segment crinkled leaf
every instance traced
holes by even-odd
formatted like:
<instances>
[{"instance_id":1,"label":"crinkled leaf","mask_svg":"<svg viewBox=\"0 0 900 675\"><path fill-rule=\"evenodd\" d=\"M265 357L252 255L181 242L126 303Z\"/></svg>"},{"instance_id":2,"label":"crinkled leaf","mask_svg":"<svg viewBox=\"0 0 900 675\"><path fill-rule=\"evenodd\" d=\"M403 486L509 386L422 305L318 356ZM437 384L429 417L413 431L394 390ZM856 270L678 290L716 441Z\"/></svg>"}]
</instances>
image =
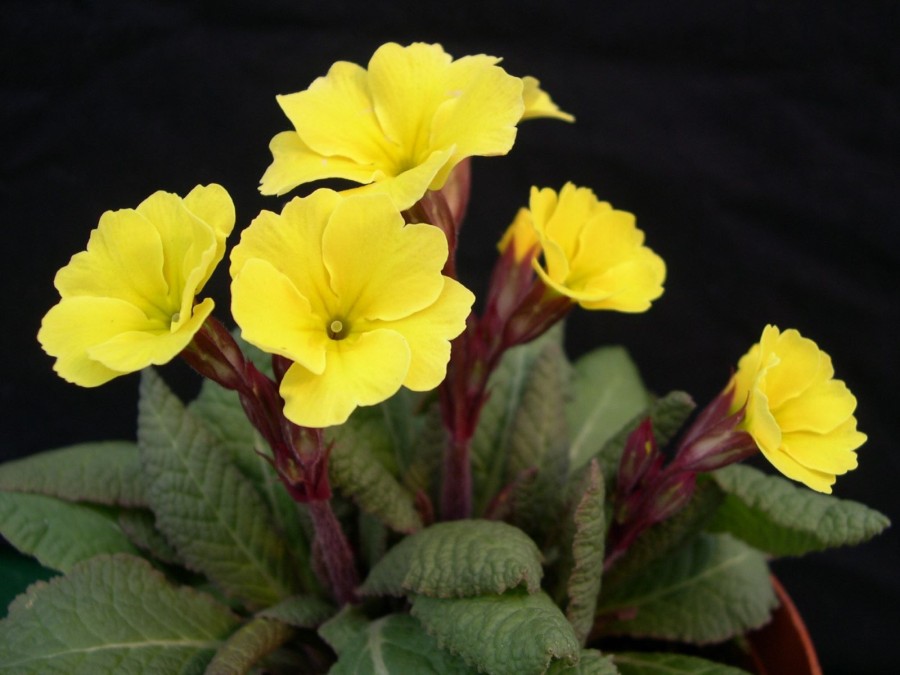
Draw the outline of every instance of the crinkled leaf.
<instances>
[{"instance_id":1,"label":"crinkled leaf","mask_svg":"<svg viewBox=\"0 0 900 675\"><path fill-rule=\"evenodd\" d=\"M566 615L580 643L584 646L593 624L597 600L601 585L604 562L606 527L605 506L605 489L603 479L596 461L592 460L588 485L575 511L575 530L572 547L573 567L568 579L568 603L566 609Z\"/></svg>"},{"instance_id":2,"label":"crinkled leaf","mask_svg":"<svg viewBox=\"0 0 900 675\"><path fill-rule=\"evenodd\" d=\"M385 466L378 454L384 454L384 446L389 445L386 438L370 432L370 425L363 424L365 416L357 415L358 419L334 429L334 442L329 461L329 475L334 486L351 499L363 510L375 516L393 530L406 533L413 532L422 527L422 521L415 508L413 496L397 479L395 475ZM382 425L383 434L383 422L379 419L378 424Z\"/></svg>"},{"instance_id":3,"label":"crinkled leaf","mask_svg":"<svg viewBox=\"0 0 900 675\"><path fill-rule=\"evenodd\" d=\"M547 671L547 675L618 675L619 671L616 667L611 657L602 654L598 651L593 649L583 649L579 655L578 664L570 665L562 661L555 661Z\"/></svg>"},{"instance_id":4,"label":"crinkled leaf","mask_svg":"<svg viewBox=\"0 0 900 675\"><path fill-rule=\"evenodd\" d=\"M151 511L144 509L128 509L120 512L118 516L118 524L131 541L139 548L148 553L161 562L179 565L183 564L176 551L156 528L154 515Z\"/></svg>"},{"instance_id":5,"label":"crinkled leaf","mask_svg":"<svg viewBox=\"0 0 900 675\"><path fill-rule=\"evenodd\" d=\"M435 673L451 675L475 675L476 671L452 654L439 648L436 640L425 631L420 623L406 614L392 614L367 624L341 652L339 659L329 672L333 675L383 675L389 673Z\"/></svg>"},{"instance_id":6,"label":"crinkled leaf","mask_svg":"<svg viewBox=\"0 0 900 675\"><path fill-rule=\"evenodd\" d=\"M556 659L572 664L577 663L580 647L570 624L548 595L542 592L531 594L516 590L504 594L451 599L416 596L412 599L412 613L437 640L441 647L461 656L468 664L489 673L542 673Z\"/></svg>"},{"instance_id":7,"label":"crinkled leaf","mask_svg":"<svg viewBox=\"0 0 900 675\"><path fill-rule=\"evenodd\" d=\"M0 465L0 490L44 494L71 501L84 501L111 505L134 506L145 506L146 502L136 443L127 441L107 441L80 444L64 448L44 452Z\"/></svg>"},{"instance_id":8,"label":"crinkled leaf","mask_svg":"<svg viewBox=\"0 0 900 675\"><path fill-rule=\"evenodd\" d=\"M587 464L628 423L647 408L649 400L638 370L625 349L618 346L598 348L581 358L574 364L574 397L566 410L571 438L569 451L570 471L574 472ZM601 470L608 476L608 467L601 463Z\"/></svg>"},{"instance_id":9,"label":"crinkled leaf","mask_svg":"<svg viewBox=\"0 0 900 675\"><path fill-rule=\"evenodd\" d=\"M218 650L203 675L232 675L249 672L250 668L260 660L289 640L295 632L294 628L277 620L262 618L255 618L236 631Z\"/></svg>"},{"instance_id":10,"label":"crinkled leaf","mask_svg":"<svg viewBox=\"0 0 900 675\"><path fill-rule=\"evenodd\" d=\"M0 623L0 671L25 675L98 675L128 673L153 675L159 673L200 674L216 649L237 625L237 617L210 596L191 589L174 587L144 560L126 555L97 557L75 566L67 576L35 584L11 604L8 618Z\"/></svg>"},{"instance_id":11,"label":"crinkled leaf","mask_svg":"<svg viewBox=\"0 0 900 675\"><path fill-rule=\"evenodd\" d=\"M506 450L508 457L504 483L508 485L520 479L526 471L537 470L534 476L513 492L511 523L529 531L538 541L543 541L549 529L556 530L564 503L565 491L561 488L565 483L568 471L568 452L565 402L568 395L571 368L563 352L562 346L553 341L547 341L535 358L523 389Z\"/></svg>"},{"instance_id":12,"label":"crinkled leaf","mask_svg":"<svg viewBox=\"0 0 900 675\"><path fill-rule=\"evenodd\" d=\"M698 482L697 487L688 504L680 511L670 518L654 525L640 535L627 551L604 576L604 586L610 590L625 580L642 571L650 564L662 558L683 545L703 530L724 500L724 494L712 480L703 480Z\"/></svg>"},{"instance_id":13,"label":"crinkled leaf","mask_svg":"<svg viewBox=\"0 0 900 675\"><path fill-rule=\"evenodd\" d=\"M748 675L744 670L711 661L698 657L678 654L645 652L621 652L613 655L612 659L622 675Z\"/></svg>"},{"instance_id":14,"label":"crinkled leaf","mask_svg":"<svg viewBox=\"0 0 900 675\"><path fill-rule=\"evenodd\" d=\"M359 607L346 604L338 613L319 627L318 633L339 656L351 648L354 643L369 627L369 620Z\"/></svg>"},{"instance_id":15,"label":"crinkled leaf","mask_svg":"<svg viewBox=\"0 0 900 675\"><path fill-rule=\"evenodd\" d=\"M858 544L875 536L889 526L890 522L886 516L860 503L816 493L776 476L769 476L752 467L741 465L734 465L713 473L714 479L727 494L725 502L716 514L709 528L715 531L727 531L756 547L774 555L800 555L833 547Z\"/></svg>"},{"instance_id":16,"label":"crinkled leaf","mask_svg":"<svg viewBox=\"0 0 900 675\"><path fill-rule=\"evenodd\" d=\"M327 619L335 614L335 608L330 604L319 598L311 596L293 596L259 612L257 616L264 618L273 619L297 628L313 628L318 626Z\"/></svg>"},{"instance_id":17,"label":"crinkled leaf","mask_svg":"<svg viewBox=\"0 0 900 675\"><path fill-rule=\"evenodd\" d=\"M679 431L696 406L688 394L678 391L674 391L662 397L655 399L626 424L606 442L596 456L601 468L608 481L615 479L623 450L628 437L631 433L648 415L651 419L655 439L660 447L664 447Z\"/></svg>"},{"instance_id":18,"label":"crinkled leaf","mask_svg":"<svg viewBox=\"0 0 900 675\"><path fill-rule=\"evenodd\" d=\"M440 476L442 456L447 443L447 433L442 424L442 415L439 402L435 399L426 406L413 443L415 451L411 462L407 467L402 477L403 483L411 492L431 495Z\"/></svg>"},{"instance_id":19,"label":"crinkled leaf","mask_svg":"<svg viewBox=\"0 0 900 675\"><path fill-rule=\"evenodd\" d=\"M294 576L296 565L291 559L284 542L273 525L272 518L252 484L229 460L228 455L173 395L155 372L146 369L142 377L138 436L142 462L148 481L148 499L156 517L156 525L190 568L204 574L227 594L255 606L268 606L300 590Z\"/></svg>"},{"instance_id":20,"label":"crinkled leaf","mask_svg":"<svg viewBox=\"0 0 900 675\"><path fill-rule=\"evenodd\" d=\"M646 567L643 571L607 592L609 585L605 586L597 612L612 619L603 628L608 633L690 642L701 644L722 641L758 627L768 620L771 611L777 603L769 577L769 571L762 553L727 535L701 535L682 548Z\"/></svg>"},{"instance_id":21,"label":"crinkled leaf","mask_svg":"<svg viewBox=\"0 0 900 675\"><path fill-rule=\"evenodd\" d=\"M537 358L547 343L561 343L562 331L560 327L529 343L512 348L506 352L489 380L488 386L489 398L482 408L470 449L470 456L472 469L474 514L483 514L490 501L504 485L511 439L516 427L517 412L522 403L532 369Z\"/></svg>"},{"instance_id":22,"label":"crinkled leaf","mask_svg":"<svg viewBox=\"0 0 900 675\"><path fill-rule=\"evenodd\" d=\"M106 507L74 503L39 494L0 492L0 533L21 552L34 556L42 565L65 573L77 563L102 553L138 553L136 549L119 527L115 511Z\"/></svg>"},{"instance_id":23,"label":"crinkled leaf","mask_svg":"<svg viewBox=\"0 0 900 675\"><path fill-rule=\"evenodd\" d=\"M411 593L443 598L471 596L486 593L500 593L523 584L531 594L538 591L542 574L541 554L534 542L520 529L499 521L475 520L461 520L435 524L403 540L386 554L370 573L360 592L366 595L400 595Z\"/></svg>"}]
</instances>

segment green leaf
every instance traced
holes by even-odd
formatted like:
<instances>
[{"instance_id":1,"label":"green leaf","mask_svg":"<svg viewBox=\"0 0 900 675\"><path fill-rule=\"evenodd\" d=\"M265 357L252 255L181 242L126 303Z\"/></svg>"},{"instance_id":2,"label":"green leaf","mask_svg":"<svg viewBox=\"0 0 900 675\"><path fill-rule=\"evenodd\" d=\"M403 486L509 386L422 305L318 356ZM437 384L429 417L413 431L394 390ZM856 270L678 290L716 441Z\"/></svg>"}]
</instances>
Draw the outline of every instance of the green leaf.
<instances>
[{"instance_id":1,"label":"green leaf","mask_svg":"<svg viewBox=\"0 0 900 675\"><path fill-rule=\"evenodd\" d=\"M271 450L249 422L236 392L230 391L206 379L197 398L188 405L188 410L216 440L217 445L227 451L232 461L253 483L273 517L275 526L298 562L298 575L305 591L315 591L318 587L318 582L311 571L311 540L302 524L302 518L298 504L293 501L271 465L265 457L271 457ZM242 342L246 354L262 359L265 355Z\"/></svg>"},{"instance_id":2,"label":"green leaf","mask_svg":"<svg viewBox=\"0 0 900 675\"><path fill-rule=\"evenodd\" d=\"M603 655L599 651L591 649L583 649L580 653L578 663L574 665L570 665L562 661L555 661L547 671L547 675L618 675L619 671L610 656Z\"/></svg>"},{"instance_id":3,"label":"green leaf","mask_svg":"<svg viewBox=\"0 0 900 675\"><path fill-rule=\"evenodd\" d=\"M621 652L613 655L612 659L622 675L748 675L745 670L721 664L697 657L677 654L645 652Z\"/></svg>"},{"instance_id":4,"label":"green leaf","mask_svg":"<svg viewBox=\"0 0 900 675\"><path fill-rule=\"evenodd\" d=\"M570 472L574 472L584 466L630 421L647 408L649 402L648 395L635 365L623 347L613 346L594 350L577 361L574 367L574 397L567 409L567 416L572 441L569 448ZM601 468L607 475L607 467L601 464Z\"/></svg>"},{"instance_id":5,"label":"green leaf","mask_svg":"<svg viewBox=\"0 0 900 675\"><path fill-rule=\"evenodd\" d=\"M337 614L319 627L318 633L339 656L352 647L354 643L369 627L369 620L359 607L346 604Z\"/></svg>"},{"instance_id":6,"label":"green leaf","mask_svg":"<svg viewBox=\"0 0 900 675\"><path fill-rule=\"evenodd\" d=\"M474 514L483 514L491 500L504 485L507 469L507 461L512 436L516 428L517 413L522 403L535 362L547 344L561 342L561 329L548 333L530 343L512 348L506 352L488 382L489 398L482 408L470 449L470 457L472 469Z\"/></svg>"},{"instance_id":7,"label":"green leaf","mask_svg":"<svg viewBox=\"0 0 900 675\"><path fill-rule=\"evenodd\" d=\"M272 522L272 518L254 487L229 460L228 455L187 411L153 370L145 370L142 377L138 435L142 462L148 481L148 499L156 517L156 525L178 552L189 568L204 574L227 594L255 606L268 606L299 591L294 575L295 565Z\"/></svg>"},{"instance_id":8,"label":"green leaf","mask_svg":"<svg viewBox=\"0 0 900 675\"><path fill-rule=\"evenodd\" d=\"M412 600L412 614L421 621L428 633L436 637L441 647L461 656L468 664L489 673L543 673L554 658L573 665L578 661L580 646L571 626L560 610L544 592L529 594L519 591L512 591L502 595L484 595L470 598L450 599L415 596Z\"/></svg>"},{"instance_id":9,"label":"green leaf","mask_svg":"<svg viewBox=\"0 0 900 675\"><path fill-rule=\"evenodd\" d=\"M568 395L570 376L570 366L560 345L555 342L547 342L535 358L523 390L519 407L516 411L508 445L505 450L508 456L504 483L509 484L521 478L525 471L536 469L536 475L513 493L511 523L523 529L527 529L538 541L544 541L549 530L556 530L567 493L562 489L568 474L568 434L565 415L565 401Z\"/></svg>"},{"instance_id":10,"label":"green leaf","mask_svg":"<svg viewBox=\"0 0 900 675\"><path fill-rule=\"evenodd\" d=\"M0 492L0 533L21 552L34 556L42 565L65 573L77 563L103 553L138 553L119 526L115 512L109 508L68 502L40 494Z\"/></svg>"},{"instance_id":11,"label":"green leaf","mask_svg":"<svg viewBox=\"0 0 900 675\"><path fill-rule=\"evenodd\" d=\"M0 622L0 671L23 675L112 675L123 673L152 675L159 673L200 674L213 653L237 624L237 618L228 609L209 596L191 589L173 587L144 560L126 555L97 557L75 566L67 576L35 584L12 603L8 618Z\"/></svg>"},{"instance_id":12,"label":"green leaf","mask_svg":"<svg viewBox=\"0 0 900 675\"><path fill-rule=\"evenodd\" d=\"M314 628L320 625L327 619L335 614L336 610L332 605L316 597L310 596L292 596L273 606L260 611L257 616L264 618L273 619L297 628Z\"/></svg>"},{"instance_id":13,"label":"green leaf","mask_svg":"<svg viewBox=\"0 0 900 675\"><path fill-rule=\"evenodd\" d=\"M203 675L232 675L248 672L253 665L286 642L294 635L295 631L291 626L272 619L262 618L255 618L240 628L221 646L205 670Z\"/></svg>"},{"instance_id":14,"label":"green leaf","mask_svg":"<svg viewBox=\"0 0 900 675\"><path fill-rule=\"evenodd\" d=\"M407 467L402 477L403 484L414 494L421 491L425 495L435 497L434 492L436 484L440 477L443 454L447 444L447 433L443 425L439 400L433 399L425 408L421 415L421 423L413 440L414 454L412 461Z\"/></svg>"},{"instance_id":15,"label":"green leaf","mask_svg":"<svg viewBox=\"0 0 900 675\"><path fill-rule=\"evenodd\" d=\"M398 481L394 474L382 463L379 453L383 453L388 437L378 435L384 432L382 425L380 432L372 433L371 425L366 423L367 419L364 415L357 415L357 419L334 429L334 442L329 461L329 474L333 486L337 487L363 510L376 517L393 530L405 533L414 532L422 527L422 521L414 505L413 495ZM384 425L380 418L372 424Z\"/></svg>"},{"instance_id":16,"label":"green leaf","mask_svg":"<svg viewBox=\"0 0 900 675\"><path fill-rule=\"evenodd\" d=\"M596 461L590 463L590 476L588 485L575 511L575 531L572 548L574 565L568 580L568 604L566 610L566 615L580 643L584 645L593 625L597 599L601 586L604 559L606 530L605 503L605 489L603 479Z\"/></svg>"},{"instance_id":17,"label":"green leaf","mask_svg":"<svg viewBox=\"0 0 900 675\"><path fill-rule=\"evenodd\" d=\"M777 556L800 555L833 547L858 544L874 537L891 524L887 517L863 504L817 493L776 476L769 476L749 466L734 465L712 473L715 480L728 496L709 527L711 530L729 532L755 547Z\"/></svg>"},{"instance_id":18,"label":"green leaf","mask_svg":"<svg viewBox=\"0 0 900 675\"><path fill-rule=\"evenodd\" d=\"M503 522L482 520L461 520L435 524L403 540L388 552L372 570L359 591L365 595L402 595L410 592L441 598L462 597L486 593L500 593L523 584L531 594L539 590L542 573L540 552L534 542L522 531Z\"/></svg>"},{"instance_id":19,"label":"green leaf","mask_svg":"<svg viewBox=\"0 0 900 675\"><path fill-rule=\"evenodd\" d=\"M389 673L436 673L451 675L475 675L476 671L470 668L459 658L439 648L435 639L427 634L418 621L406 614L392 614L367 624L346 647L340 650L340 657L329 673L333 675L383 675Z\"/></svg>"},{"instance_id":20,"label":"green leaf","mask_svg":"<svg viewBox=\"0 0 900 675\"><path fill-rule=\"evenodd\" d=\"M107 441L103 442L86 443L44 452L0 465L0 490L12 492L23 492L44 494L70 501L85 501L110 505L135 506L146 506L136 443L126 441Z\"/></svg>"},{"instance_id":21,"label":"green leaf","mask_svg":"<svg viewBox=\"0 0 900 675\"><path fill-rule=\"evenodd\" d=\"M632 576L641 572L649 565L676 550L700 533L706 526L724 500L724 494L712 480L700 480L689 502L683 509L670 518L653 526L641 534L626 552L604 576L604 588L611 589Z\"/></svg>"},{"instance_id":22,"label":"green leaf","mask_svg":"<svg viewBox=\"0 0 900 675\"><path fill-rule=\"evenodd\" d=\"M701 535L686 546L646 567L643 571L610 591L608 584L601 595L598 613L611 619L603 628L609 633L689 642L701 644L722 641L758 627L767 621L777 603L769 577L769 571L762 553L727 535Z\"/></svg>"},{"instance_id":23,"label":"green leaf","mask_svg":"<svg viewBox=\"0 0 900 675\"><path fill-rule=\"evenodd\" d=\"M118 524L131 541L139 548L148 553L161 562L178 565L183 565L183 561L179 558L178 554L161 533L156 529L154 516L151 511L144 509L128 509L120 512L118 516Z\"/></svg>"}]
</instances>

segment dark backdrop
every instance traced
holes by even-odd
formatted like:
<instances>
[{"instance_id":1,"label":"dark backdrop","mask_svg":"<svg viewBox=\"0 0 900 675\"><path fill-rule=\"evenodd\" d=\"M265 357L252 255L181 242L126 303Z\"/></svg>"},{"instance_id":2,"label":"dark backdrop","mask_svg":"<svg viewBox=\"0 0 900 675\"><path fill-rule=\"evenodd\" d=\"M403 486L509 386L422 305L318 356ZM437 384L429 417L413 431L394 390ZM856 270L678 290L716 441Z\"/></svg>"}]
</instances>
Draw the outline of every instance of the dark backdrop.
<instances>
[{"instance_id":1,"label":"dark backdrop","mask_svg":"<svg viewBox=\"0 0 900 675\"><path fill-rule=\"evenodd\" d=\"M865 502L897 518L900 475L894 393L897 387L898 151L898 4L891 2L594 2L588 10L564 2L278 2L50 1L4 2L0 15L3 112L0 185L4 234L0 419L3 456L11 458L87 439L133 437L137 376L125 377L92 391L58 380L34 338L41 316L56 300L51 278L86 242L102 211L133 206L158 188L183 194L199 183L220 182L235 198L240 228L262 208L279 209L281 201L259 196L255 185L270 160L267 142L287 125L273 95L303 89L337 59L364 63L382 41L439 41L455 56L481 52L502 56L510 73L536 75L561 106L579 118L575 126L545 120L523 124L511 157L475 160L472 206L463 237L460 275L478 293L483 291L495 241L534 184L557 187L570 178L636 215L650 243L669 263L666 293L645 316L576 312L569 323L568 346L576 355L599 343L626 343L654 391L683 388L705 402L723 386L733 365L769 322L799 329L832 355L839 375L857 395L859 427L869 435L856 472L837 480L836 495ZM827 673L892 672L900 603L898 538L892 533L864 546L775 564L811 626ZM228 316L224 268L213 281L220 317ZM192 380L177 366L168 374L189 391Z\"/></svg>"}]
</instances>

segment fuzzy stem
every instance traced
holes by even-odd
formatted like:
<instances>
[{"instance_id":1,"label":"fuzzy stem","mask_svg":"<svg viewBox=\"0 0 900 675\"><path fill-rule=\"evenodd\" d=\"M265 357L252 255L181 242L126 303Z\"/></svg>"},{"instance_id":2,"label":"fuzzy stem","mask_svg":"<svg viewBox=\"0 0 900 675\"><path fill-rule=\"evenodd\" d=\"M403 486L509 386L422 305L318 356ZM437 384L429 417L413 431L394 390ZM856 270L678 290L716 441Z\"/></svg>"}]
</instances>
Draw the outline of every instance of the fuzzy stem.
<instances>
[{"instance_id":1,"label":"fuzzy stem","mask_svg":"<svg viewBox=\"0 0 900 675\"><path fill-rule=\"evenodd\" d=\"M355 589L360 584L351 547L331 507L330 500L309 501L307 506L315 532L315 541L322 556L335 599L340 605L357 602Z\"/></svg>"}]
</instances>

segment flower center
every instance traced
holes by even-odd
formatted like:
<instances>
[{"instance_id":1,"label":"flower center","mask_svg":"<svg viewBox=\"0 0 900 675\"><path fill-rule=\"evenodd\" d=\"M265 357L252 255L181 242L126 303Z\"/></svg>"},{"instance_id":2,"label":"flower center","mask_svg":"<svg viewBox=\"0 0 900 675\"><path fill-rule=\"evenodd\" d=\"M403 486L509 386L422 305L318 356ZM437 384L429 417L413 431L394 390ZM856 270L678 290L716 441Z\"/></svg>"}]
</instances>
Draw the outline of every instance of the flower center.
<instances>
[{"instance_id":1,"label":"flower center","mask_svg":"<svg viewBox=\"0 0 900 675\"><path fill-rule=\"evenodd\" d=\"M327 333L329 337L334 340L343 340L349 333L349 325L346 321L339 319L332 319L327 326Z\"/></svg>"}]
</instances>

